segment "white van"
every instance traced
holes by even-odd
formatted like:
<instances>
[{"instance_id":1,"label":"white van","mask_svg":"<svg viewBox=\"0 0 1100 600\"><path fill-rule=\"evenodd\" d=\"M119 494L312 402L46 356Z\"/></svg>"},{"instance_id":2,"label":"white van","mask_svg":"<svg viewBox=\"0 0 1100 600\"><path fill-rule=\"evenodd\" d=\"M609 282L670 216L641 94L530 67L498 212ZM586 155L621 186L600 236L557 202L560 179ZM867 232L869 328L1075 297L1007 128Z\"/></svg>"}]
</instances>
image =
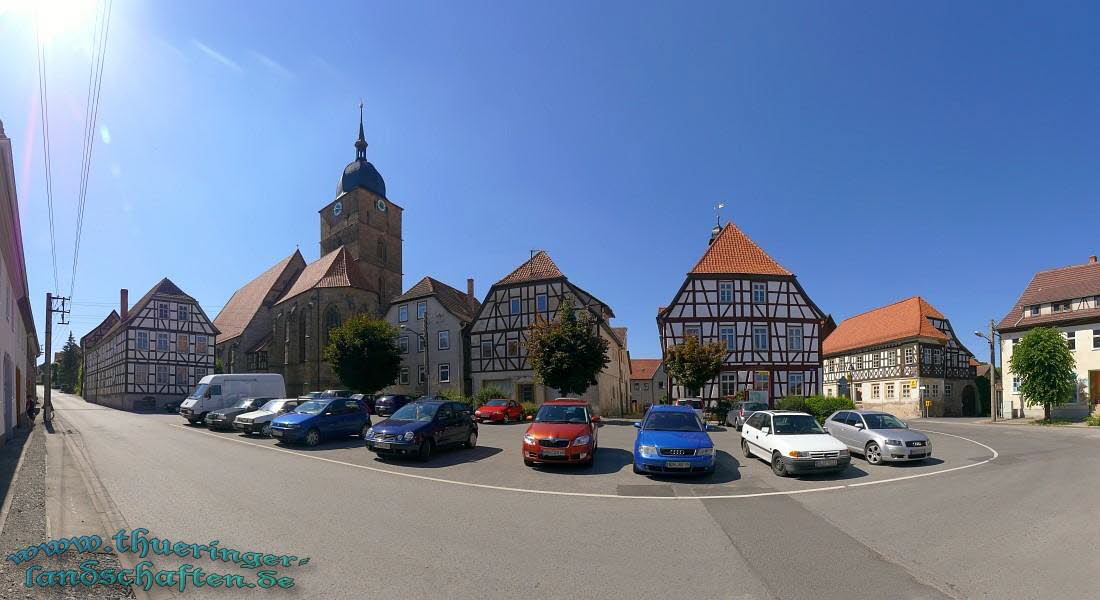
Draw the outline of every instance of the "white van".
<instances>
[{"instance_id":1,"label":"white van","mask_svg":"<svg viewBox=\"0 0 1100 600\"><path fill-rule=\"evenodd\" d=\"M283 377L279 374L216 374L203 377L191 395L181 403L179 413L192 424L203 422L209 412L228 407L241 398L251 398L266 397L281 398L286 396Z\"/></svg>"}]
</instances>

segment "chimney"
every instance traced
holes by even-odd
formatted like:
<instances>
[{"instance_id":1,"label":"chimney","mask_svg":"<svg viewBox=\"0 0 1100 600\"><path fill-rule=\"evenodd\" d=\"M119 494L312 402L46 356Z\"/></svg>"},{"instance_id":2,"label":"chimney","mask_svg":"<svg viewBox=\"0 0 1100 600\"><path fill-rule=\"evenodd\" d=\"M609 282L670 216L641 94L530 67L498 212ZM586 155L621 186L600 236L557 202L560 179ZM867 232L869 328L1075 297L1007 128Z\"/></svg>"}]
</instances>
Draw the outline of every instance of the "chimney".
<instances>
[{"instance_id":1,"label":"chimney","mask_svg":"<svg viewBox=\"0 0 1100 600\"><path fill-rule=\"evenodd\" d=\"M471 311L475 309L477 300L475 295L474 280L473 278L467 278L467 298Z\"/></svg>"},{"instance_id":2,"label":"chimney","mask_svg":"<svg viewBox=\"0 0 1100 600\"><path fill-rule=\"evenodd\" d=\"M1096 264L1098 261L1098 257L1095 255L1093 255L1089 257L1088 262L1090 264Z\"/></svg>"},{"instance_id":3,"label":"chimney","mask_svg":"<svg viewBox=\"0 0 1100 600\"><path fill-rule=\"evenodd\" d=\"M128 290L124 288L120 290L120 307L119 314L121 319L124 320L128 317Z\"/></svg>"}]
</instances>

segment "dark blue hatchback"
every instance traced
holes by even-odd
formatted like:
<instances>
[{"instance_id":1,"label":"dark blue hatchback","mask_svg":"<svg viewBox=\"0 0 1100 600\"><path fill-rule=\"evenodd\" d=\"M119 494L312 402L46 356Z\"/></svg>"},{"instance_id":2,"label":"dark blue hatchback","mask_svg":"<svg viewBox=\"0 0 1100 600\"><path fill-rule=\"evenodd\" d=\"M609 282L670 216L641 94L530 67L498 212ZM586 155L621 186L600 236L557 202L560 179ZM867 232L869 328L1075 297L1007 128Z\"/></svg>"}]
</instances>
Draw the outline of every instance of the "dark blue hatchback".
<instances>
[{"instance_id":1,"label":"dark blue hatchback","mask_svg":"<svg viewBox=\"0 0 1100 600\"><path fill-rule=\"evenodd\" d=\"M316 446L322 439L354 435L365 436L371 425L370 417L364 402L353 398L318 398L303 402L297 406L293 412L284 414L274 419L271 424L271 434L277 440L290 443L303 443L308 446Z\"/></svg>"},{"instance_id":2,"label":"dark blue hatchback","mask_svg":"<svg viewBox=\"0 0 1100 600\"><path fill-rule=\"evenodd\" d=\"M446 446L464 446L472 449L477 443L478 427L467 404L442 401L417 401L404 405L388 418L369 429L365 438L368 449L381 456L409 455L425 461L430 457L435 449Z\"/></svg>"}]
</instances>

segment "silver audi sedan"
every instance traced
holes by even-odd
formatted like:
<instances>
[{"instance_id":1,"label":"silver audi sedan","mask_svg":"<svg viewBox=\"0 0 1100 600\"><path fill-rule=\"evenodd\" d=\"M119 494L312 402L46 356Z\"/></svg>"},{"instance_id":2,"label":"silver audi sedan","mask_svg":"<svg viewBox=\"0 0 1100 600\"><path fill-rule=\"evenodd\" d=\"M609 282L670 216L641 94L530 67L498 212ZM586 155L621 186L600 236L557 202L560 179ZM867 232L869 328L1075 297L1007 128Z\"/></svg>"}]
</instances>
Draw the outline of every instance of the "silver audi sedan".
<instances>
[{"instance_id":1,"label":"silver audi sedan","mask_svg":"<svg viewBox=\"0 0 1100 600\"><path fill-rule=\"evenodd\" d=\"M876 465L885 462L924 461L931 456L930 440L925 434L910 429L907 424L891 414L875 411L849 410L834 412L825 422L826 431L849 447L851 452L863 455L869 464Z\"/></svg>"}]
</instances>

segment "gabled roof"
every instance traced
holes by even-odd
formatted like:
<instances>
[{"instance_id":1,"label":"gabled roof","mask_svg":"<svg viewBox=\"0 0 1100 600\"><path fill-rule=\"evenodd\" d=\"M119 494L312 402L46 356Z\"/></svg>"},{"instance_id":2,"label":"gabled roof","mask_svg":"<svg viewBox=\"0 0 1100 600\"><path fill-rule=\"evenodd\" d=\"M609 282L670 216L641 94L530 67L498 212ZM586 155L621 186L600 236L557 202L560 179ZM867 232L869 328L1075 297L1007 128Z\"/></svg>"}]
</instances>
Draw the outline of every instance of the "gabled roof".
<instances>
[{"instance_id":1,"label":"gabled roof","mask_svg":"<svg viewBox=\"0 0 1100 600\"><path fill-rule=\"evenodd\" d=\"M391 301L391 305L410 301L431 296L435 297L446 310L461 320L468 322L473 320L480 306L480 302L455 288L432 278L426 276L404 293Z\"/></svg>"},{"instance_id":2,"label":"gabled roof","mask_svg":"<svg viewBox=\"0 0 1100 600\"><path fill-rule=\"evenodd\" d=\"M177 301L186 300L193 302L201 313L201 307L195 299L184 292L166 277L159 282L155 285L130 308L126 318L120 320L104 335L108 336L123 328L127 327L144 310L154 297L167 297ZM214 335L220 334L220 330L213 325Z\"/></svg>"},{"instance_id":3,"label":"gabled roof","mask_svg":"<svg viewBox=\"0 0 1100 600\"><path fill-rule=\"evenodd\" d=\"M1040 272L1036 273L1013 307L997 326L998 331L1013 328L1026 328L1036 325L1067 321L1073 321L1084 318L1100 318L1100 309L1073 310L1054 314L1047 314L1031 317L1025 315L1026 308L1032 305L1083 298L1100 295L1100 263L1088 261L1088 263Z\"/></svg>"},{"instance_id":4,"label":"gabled roof","mask_svg":"<svg viewBox=\"0 0 1100 600\"><path fill-rule=\"evenodd\" d=\"M931 324L930 318L947 320L942 314L918 295L905 300L858 315L842 321L832 333L823 341L822 351L825 356L893 341L919 337L947 341L948 336Z\"/></svg>"},{"instance_id":5,"label":"gabled roof","mask_svg":"<svg viewBox=\"0 0 1100 600\"><path fill-rule=\"evenodd\" d=\"M357 264L352 260L344 246L340 247L327 254L305 267L294 284L275 304L279 304L310 290L316 288L325 288L348 287L372 291L376 291L367 281L360 271Z\"/></svg>"},{"instance_id":6,"label":"gabled roof","mask_svg":"<svg viewBox=\"0 0 1100 600\"><path fill-rule=\"evenodd\" d=\"M101 322L97 326L93 328L80 339L80 345L85 346L85 340L92 341L88 338L97 338L110 329L119 321L119 313L113 309L110 314Z\"/></svg>"},{"instance_id":7,"label":"gabled roof","mask_svg":"<svg viewBox=\"0 0 1100 600\"><path fill-rule=\"evenodd\" d=\"M655 373L662 363L662 359L630 359L630 379L652 379Z\"/></svg>"},{"instance_id":8,"label":"gabled roof","mask_svg":"<svg viewBox=\"0 0 1100 600\"><path fill-rule=\"evenodd\" d=\"M789 276L793 275L790 271L783 267L731 222L727 224L709 246L706 251L689 273L696 274L752 274Z\"/></svg>"},{"instance_id":9,"label":"gabled roof","mask_svg":"<svg viewBox=\"0 0 1100 600\"><path fill-rule=\"evenodd\" d=\"M515 270L494 284L499 285L544 280L565 277L545 251L539 251Z\"/></svg>"},{"instance_id":10,"label":"gabled roof","mask_svg":"<svg viewBox=\"0 0 1100 600\"><path fill-rule=\"evenodd\" d=\"M281 260L263 273L236 291L214 319L214 324L221 332L219 343L223 343L241 335L253 319L276 284L288 269L304 267L305 261L297 249L293 254Z\"/></svg>"}]
</instances>

